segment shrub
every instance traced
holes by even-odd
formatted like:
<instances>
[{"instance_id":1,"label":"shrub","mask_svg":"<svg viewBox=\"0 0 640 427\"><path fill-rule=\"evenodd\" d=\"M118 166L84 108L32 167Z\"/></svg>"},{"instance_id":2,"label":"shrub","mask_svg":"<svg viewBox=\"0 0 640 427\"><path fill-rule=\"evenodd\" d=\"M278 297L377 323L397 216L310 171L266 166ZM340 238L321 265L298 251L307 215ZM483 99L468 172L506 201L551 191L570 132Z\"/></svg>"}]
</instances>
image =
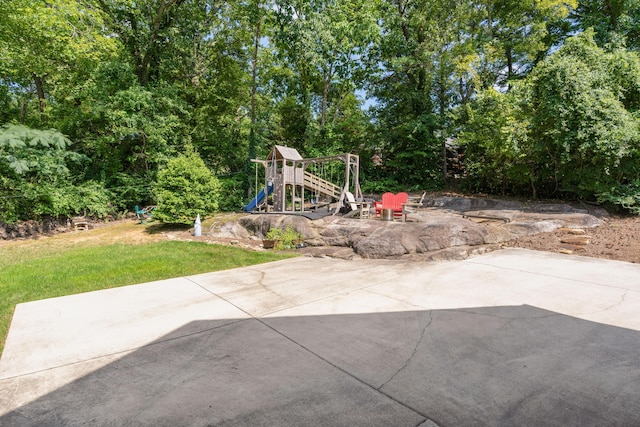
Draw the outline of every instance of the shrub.
<instances>
[{"instance_id":1,"label":"shrub","mask_svg":"<svg viewBox=\"0 0 640 427\"><path fill-rule=\"evenodd\" d=\"M73 143L62 134L54 130L42 130L32 129L21 125L7 124L0 127L0 221L13 222L20 220L33 219L37 220L45 216L59 217L85 214L101 218L115 211L112 204L113 195L100 183L94 181L80 182L71 172L68 166L80 164L87 158L69 149Z\"/></svg>"},{"instance_id":2,"label":"shrub","mask_svg":"<svg viewBox=\"0 0 640 427\"><path fill-rule=\"evenodd\" d=\"M116 212L111 202L114 196L99 183L94 181L88 181L77 185L46 185L34 186L29 184L25 185L24 198L28 206L32 206L31 215L35 218L46 216L58 217L63 216L86 215L98 218L103 218Z\"/></svg>"},{"instance_id":3,"label":"shrub","mask_svg":"<svg viewBox=\"0 0 640 427\"><path fill-rule=\"evenodd\" d=\"M297 244L302 240L303 236L292 227L289 224L284 230L279 228L274 227L270 229L267 233L265 237L266 240L272 240L276 242L274 248L282 250L291 249L295 249Z\"/></svg>"},{"instance_id":4,"label":"shrub","mask_svg":"<svg viewBox=\"0 0 640 427\"><path fill-rule=\"evenodd\" d=\"M155 188L155 195L157 207L154 211L154 218L162 222L178 224L192 224L198 214L204 217L218 209L218 201L220 193L220 184L218 180L206 166L198 154L192 149L188 149L187 153L179 156L169 161L164 169L158 173L158 178Z\"/></svg>"},{"instance_id":5,"label":"shrub","mask_svg":"<svg viewBox=\"0 0 640 427\"><path fill-rule=\"evenodd\" d=\"M136 205L142 206L154 204L153 185L155 179L149 172L148 176L137 176L119 172L110 177L108 185L113 195L114 204L117 210L127 210L131 209Z\"/></svg>"},{"instance_id":6,"label":"shrub","mask_svg":"<svg viewBox=\"0 0 640 427\"><path fill-rule=\"evenodd\" d=\"M640 180L637 180L625 185L621 184L612 188L608 191L601 192L598 196L598 200L600 203L611 204L620 209L620 207L629 212L636 215L640 215Z\"/></svg>"},{"instance_id":7,"label":"shrub","mask_svg":"<svg viewBox=\"0 0 640 427\"><path fill-rule=\"evenodd\" d=\"M393 178L384 178L379 180L367 180L361 184L361 188L364 193L377 193L392 192L405 191L407 187L400 184Z\"/></svg>"},{"instance_id":8,"label":"shrub","mask_svg":"<svg viewBox=\"0 0 640 427\"><path fill-rule=\"evenodd\" d=\"M238 175L234 177L226 178L220 180L221 184L221 198L218 206L220 210L230 212L240 210L244 203L244 192L242 188L242 177Z\"/></svg>"}]
</instances>

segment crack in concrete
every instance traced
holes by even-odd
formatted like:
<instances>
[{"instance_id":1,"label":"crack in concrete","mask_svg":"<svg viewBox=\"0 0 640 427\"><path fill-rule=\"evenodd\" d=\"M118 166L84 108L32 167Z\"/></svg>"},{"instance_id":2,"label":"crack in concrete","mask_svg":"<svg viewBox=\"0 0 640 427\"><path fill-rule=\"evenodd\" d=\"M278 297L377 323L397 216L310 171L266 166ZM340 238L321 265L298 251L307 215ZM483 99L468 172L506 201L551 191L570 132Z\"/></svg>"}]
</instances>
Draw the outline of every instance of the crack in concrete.
<instances>
[{"instance_id":1,"label":"crack in concrete","mask_svg":"<svg viewBox=\"0 0 640 427\"><path fill-rule=\"evenodd\" d=\"M587 315L605 312L610 310L623 304L624 303L629 292L628 288L622 294L619 300L619 301L616 302L602 309L594 311L586 312L575 312L575 314L582 315Z\"/></svg>"},{"instance_id":2,"label":"crack in concrete","mask_svg":"<svg viewBox=\"0 0 640 427\"><path fill-rule=\"evenodd\" d=\"M258 286L278 297L284 300L288 300L284 296L276 292L263 283L263 282L266 277L266 272L261 270L259 270L260 276L257 282Z\"/></svg>"},{"instance_id":3,"label":"crack in concrete","mask_svg":"<svg viewBox=\"0 0 640 427\"><path fill-rule=\"evenodd\" d=\"M383 386L377 388L345 369L327 359L311 349L269 324L266 320L252 314L220 295L205 288L204 289L208 292L225 301L238 309L248 315L251 319L256 321L265 327L271 330L315 357L365 386L370 388L385 396L389 399L423 417L424 419L417 425L420 426L432 420L419 410L385 392L379 389ZM424 327L419 341L413 351L412 357L416 354L418 347L424 336L426 329L432 322L431 312L429 312L429 321ZM431 427L430 423L426 425ZM437 426L434 421L434 425ZM407 363L409 363L410 358Z\"/></svg>"},{"instance_id":4,"label":"crack in concrete","mask_svg":"<svg viewBox=\"0 0 640 427\"><path fill-rule=\"evenodd\" d=\"M424 308L389 296L384 294L371 291L369 288L377 286L386 283L387 279L378 281L359 287L340 292L335 293L312 300L301 303L298 303L293 306L289 306L277 309L269 312L261 313L260 317L270 316L274 314L294 308L301 307L323 301L338 297L347 295L350 293L360 291L367 292L385 297L414 306L424 311Z\"/></svg>"},{"instance_id":5,"label":"crack in concrete","mask_svg":"<svg viewBox=\"0 0 640 427\"><path fill-rule=\"evenodd\" d=\"M362 288L361 290L368 293L376 295L402 303L406 305L414 307L419 311L428 311L428 309L422 306L415 304L410 301L398 298L392 295L366 288Z\"/></svg>"},{"instance_id":6,"label":"crack in concrete","mask_svg":"<svg viewBox=\"0 0 640 427\"><path fill-rule=\"evenodd\" d=\"M260 318L254 317L260 324L276 333L315 357L325 363L341 372L361 384L372 389L391 400L417 414L423 417L425 420L421 420L419 426L431 420L428 416L424 414L418 409L413 407L406 402L400 400L389 394L388 394L381 390L381 386L377 388L376 387L328 359L274 327L269 324L264 320ZM424 335L424 331L431 324L432 320L431 316L429 321L423 330L420 340L421 341ZM415 355L419 343L418 343L411 357ZM434 423L435 427L439 426Z\"/></svg>"},{"instance_id":7,"label":"crack in concrete","mask_svg":"<svg viewBox=\"0 0 640 427\"><path fill-rule=\"evenodd\" d=\"M427 313L429 317L429 321L426 323L421 332L420 337L416 343L412 352L408 359L405 361L404 365L397 370L391 377L378 387L377 386L376 390L380 391L385 385L391 381L405 369L407 368L417 353L419 348L421 344L424 339L427 330L433 321L432 311L428 311Z\"/></svg>"},{"instance_id":8,"label":"crack in concrete","mask_svg":"<svg viewBox=\"0 0 640 427\"><path fill-rule=\"evenodd\" d=\"M633 292L640 292L640 290L631 289L620 286L583 279L576 279L559 275L549 274L539 271L534 272L529 270L507 267L493 264L485 262L481 262L476 260L467 259L461 262L472 264L503 270L512 271L523 273L536 276L548 277L583 284L587 284L623 290Z\"/></svg>"}]
</instances>

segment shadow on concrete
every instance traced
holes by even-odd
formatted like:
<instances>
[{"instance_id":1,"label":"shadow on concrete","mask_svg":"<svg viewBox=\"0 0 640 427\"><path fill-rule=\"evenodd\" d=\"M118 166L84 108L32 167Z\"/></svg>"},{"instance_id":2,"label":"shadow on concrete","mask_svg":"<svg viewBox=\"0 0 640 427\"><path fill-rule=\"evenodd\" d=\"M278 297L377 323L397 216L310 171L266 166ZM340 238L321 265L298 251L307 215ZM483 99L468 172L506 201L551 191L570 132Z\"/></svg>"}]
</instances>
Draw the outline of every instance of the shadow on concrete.
<instances>
[{"instance_id":1,"label":"shadow on concrete","mask_svg":"<svg viewBox=\"0 0 640 427\"><path fill-rule=\"evenodd\" d=\"M524 305L443 310L248 319L220 326L219 320L194 322L169 334L172 338L154 342L0 417L1 426L138 425L168 426L205 425L238 426L416 426L429 419L441 426L489 425L494 426L640 426L638 403L640 388L640 332L596 323Z\"/></svg>"}]
</instances>

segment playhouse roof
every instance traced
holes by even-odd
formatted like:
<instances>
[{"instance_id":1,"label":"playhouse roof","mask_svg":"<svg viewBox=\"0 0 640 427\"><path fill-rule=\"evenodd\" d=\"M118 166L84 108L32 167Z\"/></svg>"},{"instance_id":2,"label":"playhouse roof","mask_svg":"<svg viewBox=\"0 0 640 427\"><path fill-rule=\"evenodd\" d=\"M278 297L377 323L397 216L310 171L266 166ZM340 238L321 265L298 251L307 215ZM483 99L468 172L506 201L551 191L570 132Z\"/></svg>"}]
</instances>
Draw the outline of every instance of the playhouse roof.
<instances>
[{"instance_id":1,"label":"playhouse roof","mask_svg":"<svg viewBox=\"0 0 640 427\"><path fill-rule=\"evenodd\" d=\"M275 159L296 160L301 160L303 159L296 149L288 147L283 146L275 145L271 152L269 156L270 159L277 158Z\"/></svg>"}]
</instances>

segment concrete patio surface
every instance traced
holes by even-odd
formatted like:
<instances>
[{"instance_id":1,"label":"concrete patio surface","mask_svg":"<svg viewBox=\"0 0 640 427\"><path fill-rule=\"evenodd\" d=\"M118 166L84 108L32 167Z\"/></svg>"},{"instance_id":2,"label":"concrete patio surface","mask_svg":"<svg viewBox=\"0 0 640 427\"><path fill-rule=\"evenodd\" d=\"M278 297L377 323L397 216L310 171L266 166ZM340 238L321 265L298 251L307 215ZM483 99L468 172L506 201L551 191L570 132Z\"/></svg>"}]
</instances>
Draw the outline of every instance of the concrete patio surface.
<instances>
[{"instance_id":1,"label":"concrete patio surface","mask_svg":"<svg viewBox=\"0 0 640 427\"><path fill-rule=\"evenodd\" d=\"M424 426L640 426L640 265L510 248L462 261L429 263L365 260L349 261L306 257L237 269L27 303L17 306L0 364L0 426Z\"/></svg>"}]
</instances>

